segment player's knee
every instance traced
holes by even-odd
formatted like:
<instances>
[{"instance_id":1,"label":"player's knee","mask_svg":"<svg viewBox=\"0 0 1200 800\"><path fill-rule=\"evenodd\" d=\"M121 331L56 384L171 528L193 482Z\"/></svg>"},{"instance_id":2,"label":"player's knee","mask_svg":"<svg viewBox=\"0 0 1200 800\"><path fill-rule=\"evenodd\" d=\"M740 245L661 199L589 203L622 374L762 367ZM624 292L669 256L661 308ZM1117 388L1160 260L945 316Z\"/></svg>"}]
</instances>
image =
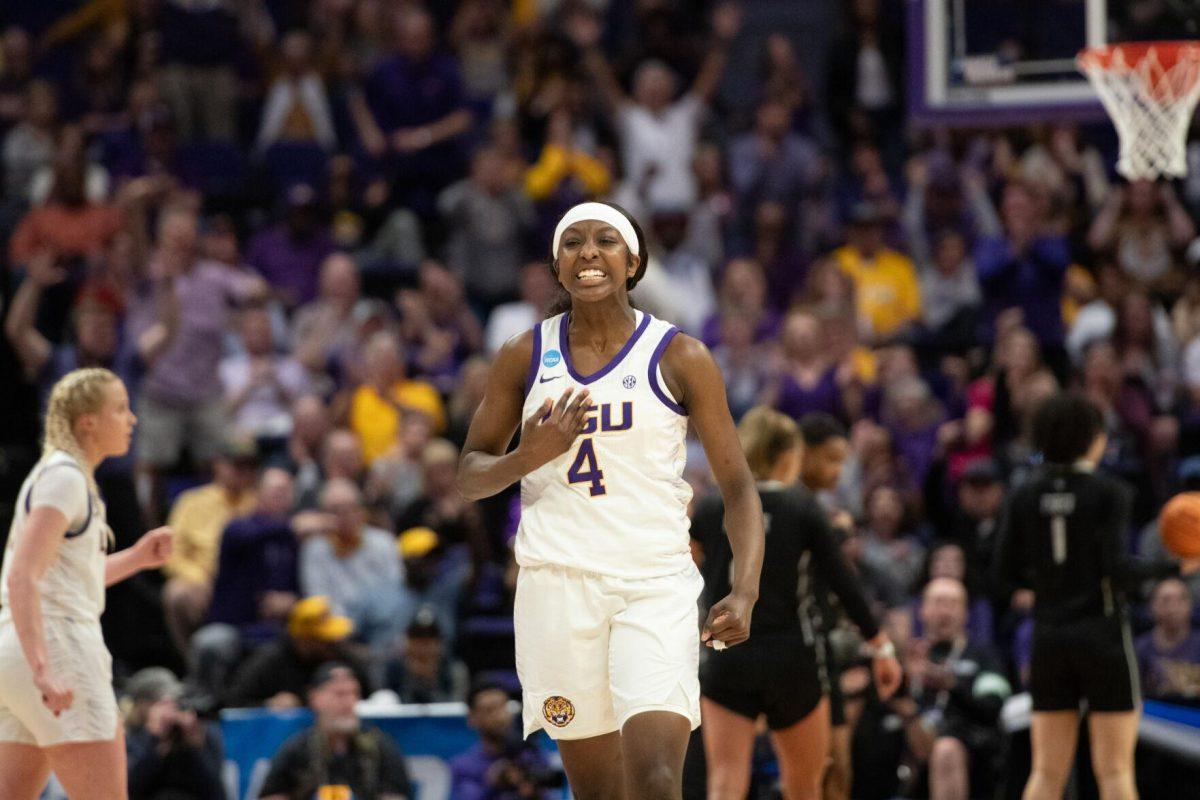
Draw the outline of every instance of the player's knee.
<instances>
[{"instance_id":1,"label":"player's knee","mask_svg":"<svg viewBox=\"0 0 1200 800\"><path fill-rule=\"evenodd\" d=\"M1133 765L1123 758L1106 758L1102 759L1093 759L1094 773L1099 783L1119 782L1133 775Z\"/></svg>"},{"instance_id":2,"label":"player's knee","mask_svg":"<svg viewBox=\"0 0 1200 800\"><path fill-rule=\"evenodd\" d=\"M1066 786L1072 764L1068 762L1060 763L1051 763L1047 761L1033 765L1032 773L1042 784L1061 794L1062 789Z\"/></svg>"},{"instance_id":3,"label":"player's knee","mask_svg":"<svg viewBox=\"0 0 1200 800\"><path fill-rule=\"evenodd\" d=\"M676 800L679 796L681 784L681 777L677 771L661 761L647 761L646 763L638 765L631 770L631 784L634 791L633 797L643 800Z\"/></svg>"},{"instance_id":4,"label":"player's knee","mask_svg":"<svg viewBox=\"0 0 1200 800\"><path fill-rule=\"evenodd\" d=\"M930 755L929 764L931 772L940 773L951 771L955 771L966 768L968 756L967 750L961 741L951 737L945 736L937 739L934 743Z\"/></svg>"}]
</instances>

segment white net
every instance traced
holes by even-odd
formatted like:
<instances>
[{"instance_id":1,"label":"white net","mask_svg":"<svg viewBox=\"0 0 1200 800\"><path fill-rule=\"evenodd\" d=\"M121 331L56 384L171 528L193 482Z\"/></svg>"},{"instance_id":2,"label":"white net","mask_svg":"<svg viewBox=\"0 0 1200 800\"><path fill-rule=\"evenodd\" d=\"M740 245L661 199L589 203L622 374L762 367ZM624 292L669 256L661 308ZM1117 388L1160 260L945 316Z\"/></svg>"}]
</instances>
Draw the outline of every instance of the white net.
<instances>
[{"instance_id":1,"label":"white net","mask_svg":"<svg viewBox=\"0 0 1200 800\"><path fill-rule=\"evenodd\" d=\"M1188 127L1200 93L1200 42L1172 42L1154 46L1115 46L1085 50L1078 58L1079 67L1089 78L1118 131L1120 144L1117 171L1129 180L1183 177L1187 170L1185 153Z\"/></svg>"}]
</instances>

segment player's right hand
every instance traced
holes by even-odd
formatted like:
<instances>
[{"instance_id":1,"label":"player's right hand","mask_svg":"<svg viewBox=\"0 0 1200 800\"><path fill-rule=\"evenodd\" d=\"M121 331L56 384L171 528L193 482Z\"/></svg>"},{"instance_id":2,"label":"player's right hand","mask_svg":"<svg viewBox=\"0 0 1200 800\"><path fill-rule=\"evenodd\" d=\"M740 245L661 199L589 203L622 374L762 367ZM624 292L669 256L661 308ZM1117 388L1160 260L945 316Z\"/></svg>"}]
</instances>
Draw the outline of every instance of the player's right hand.
<instances>
[{"instance_id":1,"label":"player's right hand","mask_svg":"<svg viewBox=\"0 0 1200 800\"><path fill-rule=\"evenodd\" d=\"M531 468L535 469L567 452L585 426L587 413L590 407L590 393L585 389L576 394L572 386L565 390L556 403L548 397L539 409L524 422L518 450L530 460Z\"/></svg>"},{"instance_id":2,"label":"player's right hand","mask_svg":"<svg viewBox=\"0 0 1200 800\"><path fill-rule=\"evenodd\" d=\"M73 691L61 680L47 672L34 676L34 682L41 695L42 702L56 717L66 710L70 708L73 702Z\"/></svg>"},{"instance_id":3,"label":"player's right hand","mask_svg":"<svg viewBox=\"0 0 1200 800\"><path fill-rule=\"evenodd\" d=\"M872 671L879 697L883 700L888 700L899 689L903 675L903 671L899 662L894 656L874 658L872 662Z\"/></svg>"}]
</instances>

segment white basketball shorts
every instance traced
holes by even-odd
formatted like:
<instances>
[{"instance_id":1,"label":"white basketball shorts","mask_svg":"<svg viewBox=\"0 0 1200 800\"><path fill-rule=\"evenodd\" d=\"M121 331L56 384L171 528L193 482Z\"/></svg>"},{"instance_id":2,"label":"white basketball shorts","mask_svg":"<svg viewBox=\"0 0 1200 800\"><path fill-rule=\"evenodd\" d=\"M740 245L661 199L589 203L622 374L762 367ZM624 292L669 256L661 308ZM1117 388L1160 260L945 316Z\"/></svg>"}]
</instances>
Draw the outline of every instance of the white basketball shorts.
<instances>
[{"instance_id":1,"label":"white basketball shorts","mask_svg":"<svg viewBox=\"0 0 1200 800\"><path fill-rule=\"evenodd\" d=\"M697 602L704 580L691 564L678 574L648 579L623 579L549 565L522 568L519 573L515 601L516 664L523 691L523 720L525 737L542 727L553 739L584 739L620 730L629 718L641 712L665 710L687 717L693 730L700 725L698 670L699 654L699 624Z\"/></svg>"},{"instance_id":2,"label":"white basketball shorts","mask_svg":"<svg viewBox=\"0 0 1200 800\"><path fill-rule=\"evenodd\" d=\"M73 691L73 704L57 717L44 705L20 645L15 627L9 619L0 624L0 741L21 743L45 747L62 743L111 740L116 736L119 714L112 683L112 660L104 642L99 623L45 617L44 630L50 670Z\"/></svg>"}]
</instances>

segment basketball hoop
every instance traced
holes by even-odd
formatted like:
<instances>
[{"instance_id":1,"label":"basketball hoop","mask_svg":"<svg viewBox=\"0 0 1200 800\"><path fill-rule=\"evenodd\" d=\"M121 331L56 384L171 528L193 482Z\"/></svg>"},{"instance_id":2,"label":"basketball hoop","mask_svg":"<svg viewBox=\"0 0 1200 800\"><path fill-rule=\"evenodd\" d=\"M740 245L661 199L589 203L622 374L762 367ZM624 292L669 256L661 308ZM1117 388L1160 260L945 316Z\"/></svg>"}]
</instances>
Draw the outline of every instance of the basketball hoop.
<instances>
[{"instance_id":1,"label":"basketball hoop","mask_svg":"<svg viewBox=\"0 0 1200 800\"><path fill-rule=\"evenodd\" d=\"M1186 175L1186 136L1193 112L1200 96L1200 41L1167 41L1130 43L1088 48L1078 53L1077 64L1093 85L1118 132L1120 143L1117 171L1126 178L1153 180L1161 176L1176 178Z\"/></svg>"}]
</instances>

